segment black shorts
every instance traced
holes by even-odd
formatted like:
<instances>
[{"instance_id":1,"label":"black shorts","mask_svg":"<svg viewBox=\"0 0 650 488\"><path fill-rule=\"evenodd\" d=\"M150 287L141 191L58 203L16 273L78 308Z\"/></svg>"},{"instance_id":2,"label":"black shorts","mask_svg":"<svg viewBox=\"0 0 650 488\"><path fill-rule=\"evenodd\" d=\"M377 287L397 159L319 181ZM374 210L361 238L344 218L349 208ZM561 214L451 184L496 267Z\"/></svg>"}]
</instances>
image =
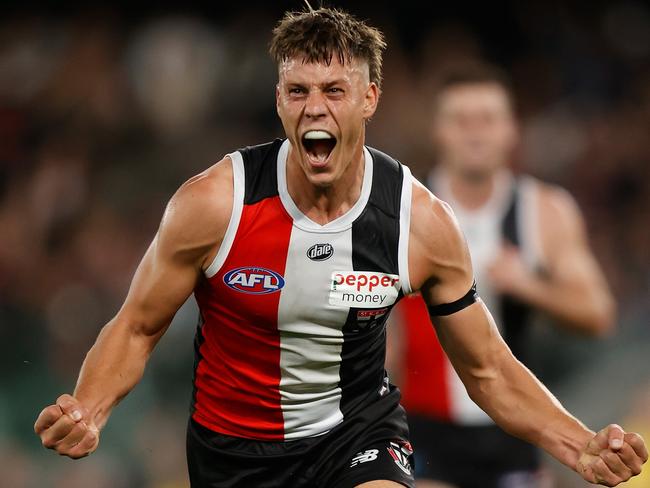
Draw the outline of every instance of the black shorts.
<instances>
[{"instance_id":1,"label":"black shorts","mask_svg":"<svg viewBox=\"0 0 650 488\"><path fill-rule=\"evenodd\" d=\"M358 414L346 419L328 433L321 436L282 442L259 441L218 434L189 419L187 437L187 456L190 479L192 488L240 487L245 488L348 488L372 480L391 480L410 488L415 486L412 470L412 452L408 439L408 428L404 410L399 404L399 392L395 390Z\"/></svg>"},{"instance_id":2,"label":"black shorts","mask_svg":"<svg viewBox=\"0 0 650 488\"><path fill-rule=\"evenodd\" d=\"M480 426L461 426L414 415L409 415L410 438L415 452L416 478L447 482L458 488L533 488L539 485L539 453L535 447L506 433L496 425Z\"/></svg>"}]
</instances>

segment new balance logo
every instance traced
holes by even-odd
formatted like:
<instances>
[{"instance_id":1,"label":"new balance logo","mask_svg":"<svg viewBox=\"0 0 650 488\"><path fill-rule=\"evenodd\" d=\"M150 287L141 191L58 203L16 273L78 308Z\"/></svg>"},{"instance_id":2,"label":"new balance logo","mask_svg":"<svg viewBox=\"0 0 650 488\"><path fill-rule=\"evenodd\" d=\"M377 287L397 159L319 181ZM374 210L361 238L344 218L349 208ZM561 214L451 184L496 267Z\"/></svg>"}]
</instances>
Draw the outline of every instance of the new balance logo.
<instances>
[{"instance_id":1,"label":"new balance logo","mask_svg":"<svg viewBox=\"0 0 650 488\"><path fill-rule=\"evenodd\" d=\"M354 467L359 464L376 460L378 455L379 451L378 449L372 449L362 452L358 452L352 460L350 467Z\"/></svg>"}]
</instances>

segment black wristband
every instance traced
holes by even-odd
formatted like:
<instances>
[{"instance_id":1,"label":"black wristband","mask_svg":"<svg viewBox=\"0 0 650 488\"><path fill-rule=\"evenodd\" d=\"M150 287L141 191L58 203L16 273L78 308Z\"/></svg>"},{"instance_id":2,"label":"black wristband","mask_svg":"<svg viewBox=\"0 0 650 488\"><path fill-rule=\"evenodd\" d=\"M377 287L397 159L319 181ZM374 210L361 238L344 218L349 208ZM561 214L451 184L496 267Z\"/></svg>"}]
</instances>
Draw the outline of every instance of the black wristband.
<instances>
[{"instance_id":1,"label":"black wristband","mask_svg":"<svg viewBox=\"0 0 650 488\"><path fill-rule=\"evenodd\" d=\"M479 298L476 288L476 281L474 281L469 291L462 297L454 302L432 306L428 306L428 311L431 316L444 316L453 314L463 309L476 302Z\"/></svg>"}]
</instances>

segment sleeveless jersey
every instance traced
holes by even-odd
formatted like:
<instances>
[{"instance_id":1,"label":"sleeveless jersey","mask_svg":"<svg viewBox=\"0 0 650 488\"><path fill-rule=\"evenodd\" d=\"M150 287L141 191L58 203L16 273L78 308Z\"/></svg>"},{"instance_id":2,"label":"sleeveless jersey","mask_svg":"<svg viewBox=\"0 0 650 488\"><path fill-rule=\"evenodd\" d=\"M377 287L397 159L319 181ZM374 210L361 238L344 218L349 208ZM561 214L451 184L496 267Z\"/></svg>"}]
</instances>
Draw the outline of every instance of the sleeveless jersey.
<instances>
[{"instance_id":1,"label":"sleeveless jersey","mask_svg":"<svg viewBox=\"0 0 650 488\"><path fill-rule=\"evenodd\" d=\"M243 149L229 155L233 165L234 199L232 215L220 249L194 291L201 315L195 342L196 353L192 418L204 427L223 434L259 440L289 440L323 434L388 393L388 381L384 370L386 318L396 302L410 291L407 260L412 182L409 169L381 152L364 147L365 170L360 197L348 212L323 226L315 223L300 211L287 191L286 169L289 141L277 141Z\"/></svg>"},{"instance_id":2,"label":"sleeveless jersey","mask_svg":"<svg viewBox=\"0 0 650 488\"><path fill-rule=\"evenodd\" d=\"M452 207L469 247L479 294L493 315L502 335L515 355L525 363L525 346L526 333L531 317L530 308L506 296L499 295L489 284L488 269L498 254L505 241L518 248L527 266L536 271L541 268L542 262L538 236L537 197L536 181L529 177L515 177L506 171L498 175L492 197L480 208L469 212L453 199L447 180L443 172L433 172L428 179L428 186ZM396 311L401 318L405 349L402 361L403 381L400 386L402 391L402 402L408 413L428 416L443 421L449 421L462 425L490 425L492 421L470 398L464 386L447 358L438 341L423 300L419 295L414 295L401 302Z\"/></svg>"}]
</instances>

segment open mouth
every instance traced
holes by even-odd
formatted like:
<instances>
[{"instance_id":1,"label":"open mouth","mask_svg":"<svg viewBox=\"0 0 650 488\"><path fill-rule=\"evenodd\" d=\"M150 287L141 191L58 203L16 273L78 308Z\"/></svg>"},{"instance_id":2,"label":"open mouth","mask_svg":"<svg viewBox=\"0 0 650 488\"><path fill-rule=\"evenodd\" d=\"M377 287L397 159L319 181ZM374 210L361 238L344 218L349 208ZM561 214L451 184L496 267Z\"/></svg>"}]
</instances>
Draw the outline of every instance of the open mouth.
<instances>
[{"instance_id":1,"label":"open mouth","mask_svg":"<svg viewBox=\"0 0 650 488\"><path fill-rule=\"evenodd\" d=\"M305 133L302 138L302 144L308 154L314 163L324 165L327 161L337 142L336 138L333 135L326 131L320 130L310 130Z\"/></svg>"}]
</instances>

